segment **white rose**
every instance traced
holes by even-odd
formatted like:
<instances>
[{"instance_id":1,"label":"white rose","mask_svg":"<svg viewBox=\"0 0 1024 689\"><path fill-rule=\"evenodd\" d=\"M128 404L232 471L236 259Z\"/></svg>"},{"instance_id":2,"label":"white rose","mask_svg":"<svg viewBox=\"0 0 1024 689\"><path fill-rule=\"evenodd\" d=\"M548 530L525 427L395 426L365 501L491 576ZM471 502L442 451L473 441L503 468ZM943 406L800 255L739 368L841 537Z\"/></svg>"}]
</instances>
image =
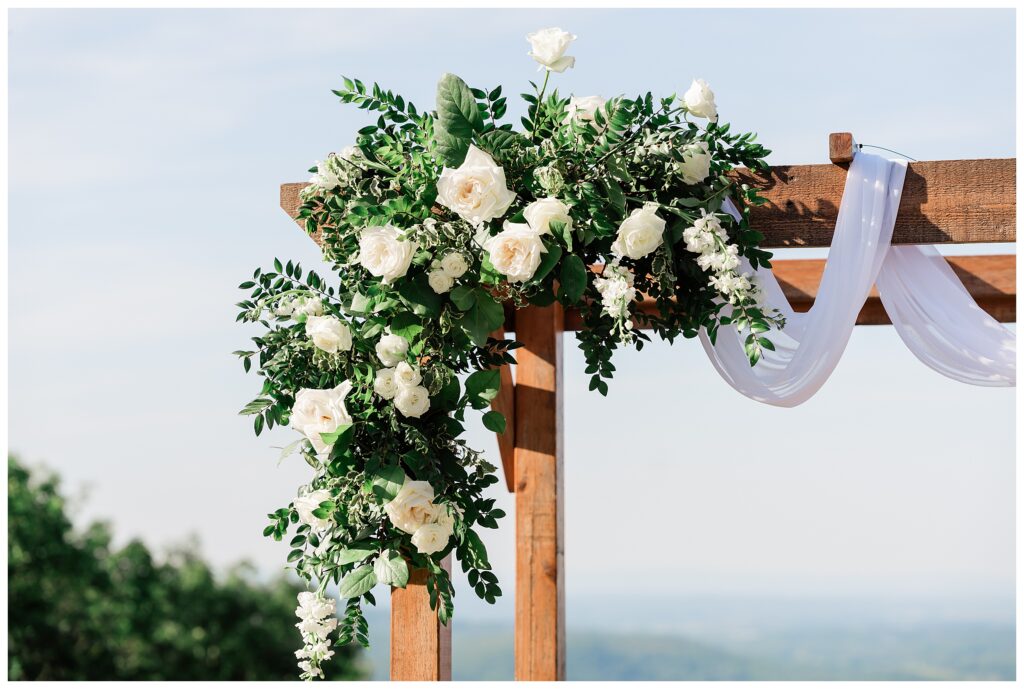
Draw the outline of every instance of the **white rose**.
<instances>
[{"instance_id":1,"label":"white rose","mask_svg":"<svg viewBox=\"0 0 1024 689\"><path fill-rule=\"evenodd\" d=\"M706 142L693 142L684 147L682 151L683 161L677 164L677 168L681 175L684 182L688 184L697 184L706 179L710 173L711 156Z\"/></svg>"},{"instance_id":2,"label":"white rose","mask_svg":"<svg viewBox=\"0 0 1024 689\"><path fill-rule=\"evenodd\" d=\"M384 510L394 526L398 529L412 535L422 525L428 522L434 514L434 507L432 503L436 493L428 481L412 481L407 477L395 498L384 506Z\"/></svg>"},{"instance_id":3,"label":"white rose","mask_svg":"<svg viewBox=\"0 0 1024 689\"><path fill-rule=\"evenodd\" d=\"M360 232L358 262L371 274L382 279L386 284L405 275L417 248L416 242L403 240L401 231L390 224L384 226L370 227Z\"/></svg>"},{"instance_id":4,"label":"white rose","mask_svg":"<svg viewBox=\"0 0 1024 689\"><path fill-rule=\"evenodd\" d=\"M417 385L406 387L399 385L399 389L395 397L394 402L396 409L406 417L418 418L424 414L429 409L430 405L429 394L427 389L421 386Z\"/></svg>"},{"instance_id":5,"label":"white rose","mask_svg":"<svg viewBox=\"0 0 1024 689\"><path fill-rule=\"evenodd\" d=\"M417 529L413 534L411 539L412 543L421 554L430 554L444 549L447 545L452 534L451 528L441 524L424 524Z\"/></svg>"},{"instance_id":6,"label":"white rose","mask_svg":"<svg viewBox=\"0 0 1024 689\"><path fill-rule=\"evenodd\" d=\"M321 503L331 501L332 497L331 493L326 490L317 490L300 497L296 499L293 503L301 523L309 525L314 531L323 532L329 529L333 524L332 520L318 517L313 515L313 511L319 508Z\"/></svg>"},{"instance_id":7,"label":"white rose","mask_svg":"<svg viewBox=\"0 0 1024 689\"><path fill-rule=\"evenodd\" d=\"M390 400L394 398L398 390L398 386L395 377L395 368L385 368L377 371L375 375L374 386L375 393L386 400Z\"/></svg>"},{"instance_id":8,"label":"white rose","mask_svg":"<svg viewBox=\"0 0 1024 689\"><path fill-rule=\"evenodd\" d=\"M402 336L391 334L384 334L375 346L376 355L385 366L394 366L404 360L409 348L409 342Z\"/></svg>"},{"instance_id":9,"label":"white rose","mask_svg":"<svg viewBox=\"0 0 1024 689\"><path fill-rule=\"evenodd\" d=\"M567 123L573 120L582 121L592 121L597 110L606 104L606 100L600 96L588 96L582 97L572 96L567 107L567 114L565 122Z\"/></svg>"},{"instance_id":10,"label":"white rose","mask_svg":"<svg viewBox=\"0 0 1024 689\"><path fill-rule=\"evenodd\" d=\"M317 348L329 353L335 353L341 351L349 351L352 346L352 336L349 326L336 317L330 316L309 316L305 324L305 331Z\"/></svg>"},{"instance_id":11,"label":"white rose","mask_svg":"<svg viewBox=\"0 0 1024 689\"><path fill-rule=\"evenodd\" d=\"M539 30L526 36L531 45L531 51L527 54L538 62L543 68L560 73L573 66L575 61L574 57L564 55L569 46L577 37L559 28L553 27Z\"/></svg>"},{"instance_id":12,"label":"white rose","mask_svg":"<svg viewBox=\"0 0 1024 689\"><path fill-rule=\"evenodd\" d=\"M421 375L419 369L404 361L398 364L394 371L394 377L395 383L398 388L405 388L418 386L421 381Z\"/></svg>"},{"instance_id":13,"label":"white rose","mask_svg":"<svg viewBox=\"0 0 1024 689\"><path fill-rule=\"evenodd\" d=\"M489 253L489 259L496 270L505 276L509 282L525 282L532 278L541 262L542 256L546 251L538 232L525 223L516 224L505 221L503 230L499 234L487 239L484 247Z\"/></svg>"},{"instance_id":14,"label":"white rose","mask_svg":"<svg viewBox=\"0 0 1024 689\"><path fill-rule=\"evenodd\" d=\"M437 184L437 201L457 214L464 220L476 226L481 225L504 214L515 198L515 193L508 189L504 171L488 154L471 144L463 164L457 169L444 167Z\"/></svg>"},{"instance_id":15,"label":"white rose","mask_svg":"<svg viewBox=\"0 0 1024 689\"><path fill-rule=\"evenodd\" d=\"M454 284L454 279L442 269L438 269L428 273L428 284L435 293L440 294L444 294L451 290Z\"/></svg>"},{"instance_id":16,"label":"white rose","mask_svg":"<svg viewBox=\"0 0 1024 689\"><path fill-rule=\"evenodd\" d=\"M307 297L299 297L294 307L294 315L304 315L308 317L313 316L319 316L323 314L323 304L321 300L317 298Z\"/></svg>"},{"instance_id":17,"label":"white rose","mask_svg":"<svg viewBox=\"0 0 1024 689\"><path fill-rule=\"evenodd\" d=\"M714 94L706 82L702 79L695 79L683 97L684 104L689 112L695 116L709 119L712 122L717 122L718 117L716 105L714 99Z\"/></svg>"},{"instance_id":18,"label":"white rose","mask_svg":"<svg viewBox=\"0 0 1024 689\"><path fill-rule=\"evenodd\" d=\"M662 244L666 221L656 215L657 204L649 203L642 208L634 210L631 215L622 222L619 228L617 238L611 247L614 254L619 257L626 256L633 259L639 259L649 254Z\"/></svg>"},{"instance_id":19,"label":"white rose","mask_svg":"<svg viewBox=\"0 0 1024 689\"><path fill-rule=\"evenodd\" d=\"M273 311L275 315L283 317L289 317L294 313L296 305L294 299L290 299L286 298L279 301L274 308Z\"/></svg>"},{"instance_id":20,"label":"white rose","mask_svg":"<svg viewBox=\"0 0 1024 689\"><path fill-rule=\"evenodd\" d=\"M451 529L454 527L454 518L450 512L448 504L434 505L434 511L430 522L441 525Z\"/></svg>"},{"instance_id":21,"label":"white rose","mask_svg":"<svg viewBox=\"0 0 1024 689\"><path fill-rule=\"evenodd\" d=\"M524 211L524 216L529 226L536 232L540 234L550 233L550 222L555 221L560 221L564 223L567 229L571 229L572 223L568 208L561 200L551 197L535 201L528 205Z\"/></svg>"},{"instance_id":22,"label":"white rose","mask_svg":"<svg viewBox=\"0 0 1024 689\"><path fill-rule=\"evenodd\" d=\"M467 272L468 268L468 264L465 257L460 252L452 252L443 257L440 262L440 267L447 275L453 279L459 278Z\"/></svg>"},{"instance_id":23,"label":"white rose","mask_svg":"<svg viewBox=\"0 0 1024 689\"><path fill-rule=\"evenodd\" d=\"M329 447L321 438L321 433L332 433L341 426L351 424L353 420L346 409L344 401L352 386L348 380L332 389L300 389L296 395L290 418L290 425L309 439L318 453L324 453Z\"/></svg>"}]
</instances>

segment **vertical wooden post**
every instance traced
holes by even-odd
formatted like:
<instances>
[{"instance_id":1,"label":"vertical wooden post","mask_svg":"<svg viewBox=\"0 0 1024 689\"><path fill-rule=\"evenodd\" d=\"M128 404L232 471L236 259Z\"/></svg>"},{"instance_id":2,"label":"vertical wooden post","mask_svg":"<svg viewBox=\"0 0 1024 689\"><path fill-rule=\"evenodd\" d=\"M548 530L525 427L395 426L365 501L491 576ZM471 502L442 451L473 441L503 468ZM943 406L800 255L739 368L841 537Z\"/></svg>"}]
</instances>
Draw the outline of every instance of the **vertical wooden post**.
<instances>
[{"instance_id":1,"label":"vertical wooden post","mask_svg":"<svg viewBox=\"0 0 1024 689\"><path fill-rule=\"evenodd\" d=\"M556 303L548 307L528 307L519 311L516 317L516 337L524 346L517 350L515 409L515 472L517 556L516 571L515 676L517 680L565 680L565 655L563 538L562 401L561 385L563 309Z\"/></svg>"},{"instance_id":2,"label":"vertical wooden post","mask_svg":"<svg viewBox=\"0 0 1024 689\"><path fill-rule=\"evenodd\" d=\"M426 583L428 569L412 570L406 589L393 588L391 599L390 678L394 681L434 681L451 679L451 621L448 626L441 624L435 612L430 607ZM451 555L444 562L445 570L451 571Z\"/></svg>"}]
</instances>

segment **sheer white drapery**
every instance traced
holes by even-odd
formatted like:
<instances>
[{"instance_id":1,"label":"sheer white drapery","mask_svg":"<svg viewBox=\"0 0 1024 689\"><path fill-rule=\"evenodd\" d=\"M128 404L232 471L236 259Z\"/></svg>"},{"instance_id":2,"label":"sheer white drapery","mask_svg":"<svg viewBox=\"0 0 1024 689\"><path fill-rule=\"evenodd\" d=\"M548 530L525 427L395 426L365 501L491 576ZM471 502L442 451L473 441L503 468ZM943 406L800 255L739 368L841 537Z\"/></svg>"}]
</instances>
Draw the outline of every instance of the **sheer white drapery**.
<instances>
[{"instance_id":1,"label":"sheer white drapery","mask_svg":"<svg viewBox=\"0 0 1024 689\"><path fill-rule=\"evenodd\" d=\"M830 376L841 357L872 285L877 284L883 304L901 337L915 355L932 368L956 380L979 385L1002 386L1015 385L1015 335L980 309L938 252L932 247L907 246L889 247L906 172L906 163L859 152L850 166L829 254L814 304L807 313L795 313L771 272L762 268L756 274L768 308L776 308L786 317L786 328L767 333L777 349L764 351L761 361L752 368L742 346L744 335L729 327L720 328L714 346L703 330L700 339L714 367L732 387L754 400L778 406L793 407L812 397ZM725 210L737 216L735 207L727 203ZM741 270L752 270L744 259Z\"/></svg>"}]
</instances>

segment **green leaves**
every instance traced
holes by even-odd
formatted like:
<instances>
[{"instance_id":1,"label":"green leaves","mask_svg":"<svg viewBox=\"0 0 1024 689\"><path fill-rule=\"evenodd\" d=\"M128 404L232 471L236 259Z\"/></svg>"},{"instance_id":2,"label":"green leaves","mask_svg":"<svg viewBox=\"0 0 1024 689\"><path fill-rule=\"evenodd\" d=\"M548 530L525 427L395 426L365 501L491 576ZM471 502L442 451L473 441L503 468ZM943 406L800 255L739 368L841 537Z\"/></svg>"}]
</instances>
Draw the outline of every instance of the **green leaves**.
<instances>
[{"instance_id":1,"label":"green leaves","mask_svg":"<svg viewBox=\"0 0 1024 689\"><path fill-rule=\"evenodd\" d=\"M503 434L506 429L506 420L503 414L493 410L483 414L483 425L489 430L495 433Z\"/></svg>"},{"instance_id":2,"label":"green leaves","mask_svg":"<svg viewBox=\"0 0 1024 689\"><path fill-rule=\"evenodd\" d=\"M351 440L353 432L353 426L350 424L344 424L339 426L336 430L330 433L321 433L320 436L322 441L325 445L337 447L340 442L346 448Z\"/></svg>"},{"instance_id":3,"label":"green leaves","mask_svg":"<svg viewBox=\"0 0 1024 689\"><path fill-rule=\"evenodd\" d=\"M563 252L560 246L553 243L543 242L547 251L543 255L540 263L534 275L527 284L537 284L541 282L554 267L558 264Z\"/></svg>"},{"instance_id":4,"label":"green leaves","mask_svg":"<svg viewBox=\"0 0 1024 689\"><path fill-rule=\"evenodd\" d=\"M500 388L500 372L498 368L475 372L468 377L465 384L468 401L474 409L481 409L487 406L497 395Z\"/></svg>"},{"instance_id":5,"label":"green leaves","mask_svg":"<svg viewBox=\"0 0 1024 689\"><path fill-rule=\"evenodd\" d=\"M397 286L397 291L411 306L415 314L432 318L436 318L440 316L443 305L442 297L433 291L428 282L426 275L421 273L402 281Z\"/></svg>"},{"instance_id":6,"label":"green leaves","mask_svg":"<svg viewBox=\"0 0 1024 689\"><path fill-rule=\"evenodd\" d=\"M371 485L373 494L383 502L389 502L394 499L404 483L406 477L402 468L396 464L380 468L374 477Z\"/></svg>"},{"instance_id":7,"label":"green leaves","mask_svg":"<svg viewBox=\"0 0 1024 689\"><path fill-rule=\"evenodd\" d=\"M566 257L562 264L558 293L558 297L563 303L572 304L579 302L585 292L587 284L587 275L588 271L583 261L578 255L573 254Z\"/></svg>"},{"instance_id":8,"label":"green leaves","mask_svg":"<svg viewBox=\"0 0 1024 689\"><path fill-rule=\"evenodd\" d=\"M388 551L388 555L384 560L384 567L388 570L384 580L397 588L404 588L408 585L409 575L408 566L404 558L396 552L392 551Z\"/></svg>"},{"instance_id":9,"label":"green leaves","mask_svg":"<svg viewBox=\"0 0 1024 689\"><path fill-rule=\"evenodd\" d=\"M457 167L463 162L474 132L483 130L483 121L475 97L465 82L455 75L449 73L442 76L438 83L436 100L437 118L434 128L434 138L440 155L445 164L451 167Z\"/></svg>"},{"instance_id":10,"label":"green leaves","mask_svg":"<svg viewBox=\"0 0 1024 689\"><path fill-rule=\"evenodd\" d=\"M350 548L338 551L337 560L337 565L346 565L361 562L377 552L371 549L360 549Z\"/></svg>"},{"instance_id":11,"label":"green leaves","mask_svg":"<svg viewBox=\"0 0 1024 689\"><path fill-rule=\"evenodd\" d=\"M377 582L377 580L372 565L368 564L355 569L342 579L339 586L339 596L343 599L356 598L370 591Z\"/></svg>"},{"instance_id":12,"label":"green leaves","mask_svg":"<svg viewBox=\"0 0 1024 689\"><path fill-rule=\"evenodd\" d=\"M486 344L489 334L504 324L504 308L488 292L477 287L470 292L459 292L458 296L453 294L452 298L456 306L466 311L460 321L474 345L481 346Z\"/></svg>"}]
</instances>

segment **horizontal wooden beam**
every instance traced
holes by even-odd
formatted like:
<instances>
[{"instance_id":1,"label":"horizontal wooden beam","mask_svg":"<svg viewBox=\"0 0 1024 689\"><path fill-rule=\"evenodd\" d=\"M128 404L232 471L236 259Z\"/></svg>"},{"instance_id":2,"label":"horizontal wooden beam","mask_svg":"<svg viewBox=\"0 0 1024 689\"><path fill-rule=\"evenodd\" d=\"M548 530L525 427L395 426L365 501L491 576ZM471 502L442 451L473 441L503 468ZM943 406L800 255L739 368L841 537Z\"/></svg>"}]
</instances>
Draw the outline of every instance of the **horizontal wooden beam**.
<instances>
[{"instance_id":1,"label":"horizontal wooden beam","mask_svg":"<svg viewBox=\"0 0 1024 689\"><path fill-rule=\"evenodd\" d=\"M1014 242L1016 238L1015 202L1016 198L1015 158L916 162L909 164L892 241L896 244L920 244ZM830 245L848 170L843 165L813 165L774 166L762 174L740 169L733 173L737 179L761 190L768 203L752 209L751 226L766 235L762 245L767 248L794 247L826 247Z\"/></svg>"},{"instance_id":2,"label":"horizontal wooden beam","mask_svg":"<svg viewBox=\"0 0 1024 689\"><path fill-rule=\"evenodd\" d=\"M929 161L909 164L893 238L893 244L929 244L995 242L1014 242L1016 238L1015 199L1015 159L996 159ZM764 248L830 246L847 171L842 165L815 165L777 166L762 174L740 169L733 173L739 180L761 189L769 204L753 209L752 225L765 235ZM281 207L294 219L301 204L298 195L305 183L281 184Z\"/></svg>"},{"instance_id":3,"label":"horizontal wooden beam","mask_svg":"<svg viewBox=\"0 0 1024 689\"><path fill-rule=\"evenodd\" d=\"M951 257L946 258L953 269L982 309L1001 322L1016 322L1016 255L979 255ZM773 273L794 310L801 312L809 310L814 301L825 264L825 259L773 260ZM857 320L857 325L884 325L890 322L876 290L872 290ZM576 331L582 327L582 320L577 311L571 310L566 313L565 331ZM656 313L656 306L653 300L643 300L637 309L642 312Z\"/></svg>"}]
</instances>

